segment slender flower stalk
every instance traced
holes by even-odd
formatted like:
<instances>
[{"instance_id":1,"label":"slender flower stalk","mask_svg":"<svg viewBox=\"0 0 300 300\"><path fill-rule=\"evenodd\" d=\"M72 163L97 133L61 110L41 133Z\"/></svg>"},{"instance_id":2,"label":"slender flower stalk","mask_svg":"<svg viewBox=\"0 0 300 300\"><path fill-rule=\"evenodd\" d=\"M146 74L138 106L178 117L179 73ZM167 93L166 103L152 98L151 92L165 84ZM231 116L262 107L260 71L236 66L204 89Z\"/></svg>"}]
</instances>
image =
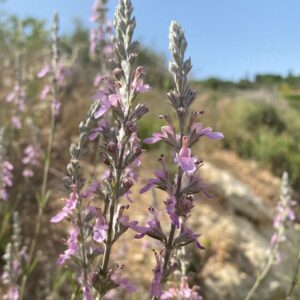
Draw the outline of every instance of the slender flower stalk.
<instances>
[{"instance_id":1,"label":"slender flower stalk","mask_svg":"<svg viewBox=\"0 0 300 300\"><path fill-rule=\"evenodd\" d=\"M300 251L298 254L295 270L293 275L291 284L289 289L287 293L286 300L290 300L293 298L291 298L293 294L295 288L299 280L300 261Z\"/></svg>"},{"instance_id":2,"label":"slender flower stalk","mask_svg":"<svg viewBox=\"0 0 300 300\"><path fill-rule=\"evenodd\" d=\"M133 9L130 0L120 0L115 16L115 26L116 34L114 42L115 53L113 62L114 68L113 75L106 79L106 85L99 90L85 120L79 126L79 142L70 146L71 160L67 168L68 174L66 184L71 193L63 209L50 220L55 223L59 222L67 217L71 218L72 224L71 231L67 243L68 249L61 255L58 263L64 263L68 260L79 263L78 280L81 285L81 290L85 299L93 299L94 295L101 298L109 291L119 287L133 293L136 289L122 273L124 266L117 263L111 263L111 256L114 244L130 228L134 228L137 223L136 221L129 221L129 217L124 214L130 205L119 204L122 198L132 201L130 197L130 190L136 178L136 169L140 164L141 147L137 132L137 122L148 110L146 106L135 103L138 94L149 90L149 86L143 83L144 72L142 67L135 67L138 43L132 40L135 26L135 19L132 15ZM108 167L100 179L95 177L87 187L80 171L80 163L87 152L88 144L94 141L96 137L100 137L99 149L100 159ZM100 266L95 262L101 261Z\"/></svg>"},{"instance_id":3,"label":"slender flower stalk","mask_svg":"<svg viewBox=\"0 0 300 300\"><path fill-rule=\"evenodd\" d=\"M47 190L48 183L49 169L51 161L51 156L55 131L56 119L57 113L58 115L60 105L58 101L59 91L59 83L61 79L61 71L59 67L58 39L59 19L58 13L55 13L53 19L53 25L51 34L52 40L51 44L52 54L52 63L51 67L48 71L50 74L51 81L49 95L51 99L50 114L50 129L47 147L45 151L44 165L41 189L40 193L37 195L38 211L36 219L36 224L33 239L31 240L26 268L22 280L20 291L20 300L22 300L24 296L27 280L28 280L29 272L35 262L35 254L37 241L40 233L44 211L50 196L50 191ZM28 148L27 155L23 160L23 164L26 159L32 164L32 161L34 149ZM40 74L39 72L38 77L44 77ZM46 75L45 70L43 75Z\"/></svg>"},{"instance_id":4,"label":"slender flower stalk","mask_svg":"<svg viewBox=\"0 0 300 300\"><path fill-rule=\"evenodd\" d=\"M194 243L198 248L203 249L203 247L196 239L200 236L194 233L187 225L187 221L194 205L195 194L201 193L207 195L205 189L206 187L196 173L201 166L201 162L193 157L191 147L203 136L216 140L224 137L221 132L213 132L211 128L203 128L201 123L196 123L196 119L204 112L194 112L190 111L190 106L195 98L196 94L189 87L187 81L187 77L192 67L190 59L185 59L185 53L187 44L182 27L177 22L171 22L169 38L170 42L170 48L173 58L169 68L174 80L175 85L175 89L168 93L169 104L174 108L177 116L178 124L179 124L177 129L170 115L163 115L159 117L166 121L167 125L162 127L160 133L153 133L152 137L146 139L144 143L153 144L161 141L170 146L174 162L177 168L177 172L175 174L168 170L165 158L163 154L159 159L162 169L155 172L155 178L149 179L145 187L139 192L144 193L153 186L165 191L167 194L167 198L165 202L165 211L169 215L170 223L170 229L167 234L163 231L156 210L152 208L149 209L153 216L146 226L137 226L133 229L138 232L137 239L147 235L160 241L164 249L159 253L154 251L156 259L156 266L154 270L154 277L151 288L151 294L154 299L159 299L163 294L162 286L172 272L178 267L173 261L177 249L190 243Z\"/></svg>"},{"instance_id":5,"label":"slender flower stalk","mask_svg":"<svg viewBox=\"0 0 300 300\"><path fill-rule=\"evenodd\" d=\"M20 288L19 281L22 276L25 263L28 259L27 252L27 248L24 246L22 246L21 230L19 222L19 217L16 211L13 216L13 230L11 242L7 244L5 253L3 257L5 262L4 271L1 277L3 284L7 287L7 291L5 295L2 295L4 300L19 300L20 294Z\"/></svg>"},{"instance_id":6,"label":"slender flower stalk","mask_svg":"<svg viewBox=\"0 0 300 300\"><path fill-rule=\"evenodd\" d=\"M94 79L94 86L98 91L109 90L111 84L110 75L112 68L112 61L114 53L113 39L113 35L114 31L112 22L108 19L107 14L107 0L95 0L93 5L92 12L90 19L94 26L90 29L90 56L91 60L99 65L97 72ZM97 139L97 146L100 146L101 137L98 133L93 139ZM96 165L100 155L99 151L96 151L94 160Z\"/></svg>"},{"instance_id":7,"label":"slender flower stalk","mask_svg":"<svg viewBox=\"0 0 300 300\"><path fill-rule=\"evenodd\" d=\"M267 275L274 264L280 263L282 259L279 250L281 244L286 241L286 230L289 223L295 221L295 216L294 212L292 208L295 204L295 201L292 201L290 197L289 187L288 180L288 174L284 171L282 178L281 186L280 199L277 205L276 210L276 214L274 218L273 223L274 232L271 239L270 244L270 248L268 251L268 256L267 261L264 267L258 276L254 284L246 296L245 300L250 300L254 295L256 291Z\"/></svg>"},{"instance_id":8,"label":"slender flower stalk","mask_svg":"<svg viewBox=\"0 0 300 300\"><path fill-rule=\"evenodd\" d=\"M17 30L15 36L15 84L13 89L11 93L6 96L6 101L13 104L12 109L13 113L11 117L11 121L12 127L18 130L22 128L22 117L24 113L26 106L27 97L24 84L23 57L24 46L23 27L22 21L19 21L17 25Z\"/></svg>"},{"instance_id":9,"label":"slender flower stalk","mask_svg":"<svg viewBox=\"0 0 300 300\"><path fill-rule=\"evenodd\" d=\"M92 59L100 64L100 69L94 81L94 86L100 87L103 80L107 75L108 77L109 64L113 56L113 28L112 23L107 17L107 0L95 0L93 6L92 13L90 21L96 25L91 29L90 34L90 55Z\"/></svg>"},{"instance_id":10,"label":"slender flower stalk","mask_svg":"<svg viewBox=\"0 0 300 300\"><path fill-rule=\"evenodd\" d=\"M13 169L13 165L7 160L6 155L6 148L4 136L4 129L2 126L0 129L0 204L2 200L3 201L7 201L9 196L8 192L8 188L10 188L13 184L13 172L12 174Z\"/></svg>"}]
</instances>

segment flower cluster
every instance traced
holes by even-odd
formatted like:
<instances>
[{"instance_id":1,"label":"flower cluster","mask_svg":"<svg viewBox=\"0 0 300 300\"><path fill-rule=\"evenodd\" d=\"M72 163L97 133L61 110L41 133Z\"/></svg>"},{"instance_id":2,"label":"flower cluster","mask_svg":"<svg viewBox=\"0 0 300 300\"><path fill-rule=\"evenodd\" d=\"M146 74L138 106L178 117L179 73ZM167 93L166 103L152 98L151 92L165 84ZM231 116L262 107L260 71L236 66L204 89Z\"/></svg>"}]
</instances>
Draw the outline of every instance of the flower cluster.
<instances>
[{"instance_id":1,"label":"flower cluster","mask_svg":"<svg viewBox=\"0 0 300 300\"><path fill-rule=\"evenodd\" d=\"M4 142L4 128L0 128L0 200L2 200L6 201L8 198L8 193L7 188L11 187L13 184L13 175L12 173L13 169L13 165L6 159L5 146L6 146Z\"/></svg>"},{"instance_id":2,"label":"flower cluster","mask_svg":"<svg viewBox=\"0 0 300 300\"><path fill-rule=\"evenodd\" d=\"M52 60L51 64L47 63L44 66L37 74L37 78L48 78L42 89L40 93L40 100L43 101L50 100L51 105L53 113L57 116L60 111L61 103L58 98L62 88L64 85L66 77L68 76L69 70L63 63L59 54L58 44L58 40L59 20L58 14L54 14L53 27L52 26L51 39Z\"/></svg>"},{"instance_id":3,"label":"flower cluster","mask_svg":"<svg viewBox=\"0 0 300 300\"><path fill-rule=\"evenodd\" d=\"M169 288L167 291L163 292L160 298L162 300L168 300L166 299L175 300L203 300L203 297L199 295L199 294L196 287L190 288L188 284L188 278L184 275L181 279L180 287L179 288L173 287Z\"/></svg>"},{"instance_id":4,"label":"flower cluster","mask_svg":"<svg viewBox=\"0 0 300 300\"><path fill-rule=\"evenodd\" d=\"M292 223L295 219L295 214L292 208L296 203L295 201L291 200L290 196L288 180L288 174L284 171L282 178L281 186L280 199L276 207L276 213L273 220L273 224L274 232L271 238L270 245L270 254L275 262L281 262L281 256L279 251L279 247L282 242L286 241L286 228L291 221Z\"/></svg>"},{"instance_id":5,"label":"flower cluster","mask_svg":"<svg viewBox=\"0 0 300 300\"><path fill-rule=\"evenodd\" d=\"M136 178L136 170L140 163L140 156L142 152L140 141L137 131L137 122L148 110L146 106L141 104L136 104L136 98L139 93L149 91L149 86L143 82L144 73L143 68L135 66L138 50L138 43L132 40L133 33L135 26L135 20L132 16L133 9L130 0L121 0L116 10L115 19L115 55L112 63L114 67L113 74L107 80L107 85L101 89L93 98L93 102L85 120L79 126L79 140L77 144L72 144L70 148L71 160L67 167L68 175L65 182L70 191L70 196L62 210L50 220L57 223L65 219L71 219L71 228L67 244L68 248L60 257L58 262L75 261L81 266L78 277L85 299L92 299L94 294L97 293L103 296L109 291L118 287L131 292L137 290L122 273L124 266L117 263L110 263L110 258L113 246L122 235L130 228L135 228L137 221L131 221L125 213L129 208L128 204L120 204L122 198L132 201L130 196L132 186ZM103 175L98 178L94 177L88 186L80 171L80 163L86 154L89 142L94 141L96 137L100 137L99 150L99 156L101 160L107 167ZM101 266L96 267L94 262L96 258L101 260Z\"/></svg>"},{"instance_id":6,"label":"flower cluster","mask_svg":"<svg viewBox=\"0 0 300 300\"><path fill-rule=\"evenodd\" d=\"M15 211L13 218L13 228L12 241L7 244L5 252L3 258L5 262L4 271L1 277L3 284L7 287L7 291L3 298L3 299L8 300L18 300L20 295L20 279L24 268L24 264L27 259L27 247L22 246L21 235L21 231L19 221L18 213Z\"/></svg>"},{"instance_id":7,"label":"flower cluster","mask_svg":"<svg viewBox=\"0 0 300 300\"><path fill-rule=\"evenodd\" d=\"M32 144L29 144L24 150L24 156L22 160L23 166L24 164L24 169L22 173L25 178L29 178L34 176L34 168L39 165L40 151L39 147L36 146Z\"/></svg>"},{"instance_id":8,"label":"flower cluster","mask_svg":"<svg viewBox=\"0 0 300 300\"><path fill-rule=\"evenodd\" d=\"M99 89L105 87L109 82L109 74L110 64L113 57L114 46L113 45L113 25L111 21L107 17L107 0L95 0L93 7L91 16L90 21L95 24L95 27L90 29L90 55L93 60L100 63L100 67L99 71L96 76L94 82L94 86Z\"/></svg>"},{"instance_id":9,"label":"flower cluster","mask_svg":"<svg viewBox=\"0 0 300 300\"><path fill-rule=\"evenodd\" d=\"M196 112L190 112L190 106L195 98L195 92L190 89L187 83L187 76L192 67L190 59L185 60L185 53L187 45L183 30L179 24L173 21L170 27L170 49L174 60L170 64L170 72L174 78L175 88L168 93L168 100L170 104L175 110L179 125L177 129L170 115L161 115L160 118L164 120L167 124L161 128L161 132L155 133L143 142L153 144L160 141L166 143L171 149L174 164L177 168L177 174L172 173L168 168L165 157L162 155L159 159L161 169L155 172L155 178L149 179L146 185L140 191L142 194L154 186L166 192L165 210L169 217L171 224L171 229L168 235L163 230L154 208L150 209L152 213L153 217L148 223L146 227L136 225L133 229L138 232L137 238L147 235L160 241L165 249L159 255L155 252L157 265L154 270L154 277L151 289L151 294L155 299L159 299L164 294L166 298L169 293L163 293L162 288L162 284L175 269L171 259L176 250L193 242L200 250L204 247L199 243L197 239L200 235L194 233L187 225L187 220L190 216L195 203L195 195L200 193L205 196L209 196L206 190L206 186L197 174L202 162L193 156L191 147L201 138L206 137L215 140L223 138L223 134L219 132L213 132L210 127L205 127L200 123L197 122L198 117L202 115L204 111Z\"/></svg>"},{"instance_id":10,"label":"flower cluster","mask_svg":"<svg viewBox=\"0 0 300 300\"><path fill-rule=\"evenodd\" d=\"M280 194L280 199L277 205L276 209L276 213L274 218L273 223L274 232L271 238L270 245L267 254L267 260L263 268L257 277L252 287L246 295L245 300L249 300L252 299L256 291L262 282L268 274L270 270L273 265L282 261L282 258L280 254L279 249L280 245L286 240L286 230L288 223L295 220L295 215L291 207L297 203L291 200L290 195L288 180L288 174L284 171L282 178ZM293 288L292 286L290 292L292 292Z\"/></svg>"},{"instance_id":11,"label":"flower cluster","mask_svg":"<svg viewBox=\"0 0 300 300\"><path fill-rule=\"evenodd\" d=\"M15 67L16 73L14 86L12 91L8 94L6 98L6 102L13 104L12 109L13 113L11 117L11 123L14 128L18 130L22 128L22 118L21 118L24 113L26 107L27 97L24 81L23 60L23 51L22 47L23 41L23 31L22 24L23 23L19 22L17 28L15 40Z\"/></svg>"}]
</instances>

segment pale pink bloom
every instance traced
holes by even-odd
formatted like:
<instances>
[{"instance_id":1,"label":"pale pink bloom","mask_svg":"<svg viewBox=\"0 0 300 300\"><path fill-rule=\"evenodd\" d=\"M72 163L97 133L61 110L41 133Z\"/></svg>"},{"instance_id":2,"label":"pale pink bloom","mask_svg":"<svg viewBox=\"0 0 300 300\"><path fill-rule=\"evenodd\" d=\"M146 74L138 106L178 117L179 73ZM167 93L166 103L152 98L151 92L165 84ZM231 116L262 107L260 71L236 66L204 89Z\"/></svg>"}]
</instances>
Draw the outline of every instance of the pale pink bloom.
<instances>
[{"instance_id":1,"label":"pale pink bloom","mask_svg":"<svg viewBox=\"0 0 300 300\"><path fill-rule=\"evenodd\" d=\"M16 116L12 116L12 119L11 120L13 125L16 129L20 129L21 127L21 122L20 118Z\"/></svg>"},{"instance_id":2,"label":"pale pink bloom","mask_svg":"<svg viewBox=\"0 0 300 300\"><path fill-rule=\"evenodd\" d=\"M189 137L185 136L184 135L182 143L182 147L179 152L175 159L180 166L183 171L188 173L190 174L196 171L197 167L196 162L197 164L197 159L193 157L192 156L191 150L189 147Z\"/></svg>"},{"instance_id":3,"label":"pale pink bloom","mask_svg":"<svg viewBox=\"0 0 300 300\"><path fill-rule=\"evenodd\" d=\"M69 195L71 196L66 200L66 203L62 210L56 216L52 217L50 221L53 223L57 223L61 221L65 218L71 215L77 204L78 198L79 200L79 196L77 193L73 192Z\"/></svg>"},{"instance_id":4,"label":"pale pink bloom","mask_svg":"<svg viewBox=\"0 0 300 300\"><path fill-rule=\"evenodd\" d=\"M50 86L47 84L43 87L43 88L40 94L40 100L43 101L44 101L49 94L51 90Z\"/></svg>"},{"instance_id":5,"label":"pale pink bloom","mask_svg":"<svg viewBox=\"0 0 300 300\"><path fill-rule=\"evenodd\" d=\"M46 65L37 73L37 77L40 78L42 78L46 76L51 70L50 66L48 64Z\"/></svg>"}]
</instances>

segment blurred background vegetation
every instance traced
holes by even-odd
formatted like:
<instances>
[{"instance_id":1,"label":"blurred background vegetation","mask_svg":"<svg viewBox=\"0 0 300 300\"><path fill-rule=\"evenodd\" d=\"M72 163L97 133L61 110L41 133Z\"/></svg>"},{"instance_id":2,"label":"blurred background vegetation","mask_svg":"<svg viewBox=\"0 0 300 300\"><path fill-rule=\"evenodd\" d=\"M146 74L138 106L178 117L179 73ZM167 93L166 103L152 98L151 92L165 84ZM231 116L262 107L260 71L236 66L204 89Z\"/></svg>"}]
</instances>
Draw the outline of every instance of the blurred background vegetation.
<instances>
[{"instance_id":1,"label":"blurred background vegetation","mask_svg":"<svg viewBox=\"0 0 300 300\"><path fill-rule=\"evenodd\" d=\"M256 160L279 176L285 170L289 172L293 185L296 186L300 184L300 157L299 153L300 141L300 118L298 117L300 108L300 77L291 73L285 77L274 74L257 74L253 80L245 78L236 82L214 78L199 81L191 78L193 87L197 90L200 96L205 95L204 105L209 113L206 117L208 124L215 124L226 135L222 147L235 151L243 158ZM16 30L18 21L15 16L7 16L2 12L0 20L0 58L1 68L0 72L1 106L5 107L5 96L9 93L14 75L14 53L19 47L23 52L24 68L26 72L27 93L30 99L37 98L39 87L34 75L49 50L49 38L45 24L42 20L31 18L23 19L24 38L21 44L16 42ZM62 56L72 61L72 73L66 91L63 110L66 114L69 108L77 105L80 107L89 105L89 99L94 93L92 83L99 66L89 58L89 32L78 19L74 25L74 33L61 37ZM153 108L150 119L156 112L156 104L164 105L165 93L171 86L171 79L168 72L166 59L160 54L151 49L142 47L138 63L144 66L147 73L147 80L153 89L151 93L143 97ZM148 122L147 118L141 124L142 135L147 136L160 126L159 122ZM70 124L65 124L61 126L65 132L65 136L76 133L76 127L78 123L75 121ZM8 114L4 108L0 110L1 125Z\"/></svg>"}]
</instances>

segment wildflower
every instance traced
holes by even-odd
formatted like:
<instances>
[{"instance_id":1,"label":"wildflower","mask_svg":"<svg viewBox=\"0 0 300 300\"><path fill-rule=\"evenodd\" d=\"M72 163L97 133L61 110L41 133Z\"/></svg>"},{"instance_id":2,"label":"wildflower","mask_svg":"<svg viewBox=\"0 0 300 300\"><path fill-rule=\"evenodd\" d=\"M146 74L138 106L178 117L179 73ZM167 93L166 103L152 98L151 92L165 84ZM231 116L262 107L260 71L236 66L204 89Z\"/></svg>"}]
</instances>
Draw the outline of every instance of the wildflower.
<instances>
[{"instance_id":1,"label":"wildflower","mask_svg":"<svg viewBox=\"0 0 300 300\"><path fill-rule=\"evenodd\" d=\"M131 283L130 282L128 278L121 276L123 275L119 272L121 271L113 271L110 275L110 279L119 287L120 287L129 292L133 292L137 291L137 287ZM120 267L119 269L121 269Z\"/></svg>"},{"instance_id":2,"label":"wildflower","mask_svg":"<svg viewBox=\"0 0 300 300\"><path fill-rule=\"evenodd\" d=\"M111 106L116 106L118 101L118 96L114 94L108 95L107 95L102 91L101 90L98 94L93 97L93 100L99 100L101 103L102 104L100 108L96 111L94 116L97 119L104 115Z\"/></svg>"},{"instance_id":3,"label":"wildflower","mask_svg":"<svg viewBox=\"0 0 300 300\"><path fill-rule=\"evenodd\" d=\"M184 246L190 243L194 243L198 249L205 249L197 240L200 235L201 234L196 234L189 228L184 224L182 224L180 233L176 239L174 241L174 245L179 246Z\"/></svg>"},{"instance_id":4,"label":"wildflower","mask_svg":"<svg viewBox=\"0 0 300 300\"><path fill-rule=\"evenodd\" d=\"M134 79L132 83L132 86L135 92L136 91L138 93L145 93L149 91L150 90L150 86L148 84L144 84L143 78L144 72L143 66L142 68L141 66L136 69Z\"/></svg>"},{"instance_id":5,"label":"wildflower","mask_svg":"<svg viewBox=\"0 0 300 300\"><path fill-rule=\"evenodd\" d=\"M162 189L164 190L168 190L169 183L168 178L168 174L166 170L158 170L154 172L154 174L156 178L153 178L148 180L146 185L140 189L140 194L147 192L150 189L155 185L157 185L157 187Z\"/></svg>"},{"instance_id":6,"label":"wildflower","mask_svg":"<svg viewBox=\"0 0 300 300\"><path fill-rule=\"evenodd\" d=\"M158 227L135 228L136 231L140 232L140 236L148 235L163 242L164 246L164 250L163 254L159 258L156 254L157 264L151 292L156 300L162 295L162 278L166 279L175 269L176 265L172 264L172 258L176 249L178 250L188 244L193 243L200 249L204 248L198 241L199 234L195 234L191 229L187 227L186 222L191 213L194 206L194 194L200 193L209 196L206 190L206 186L195 172L202 166L202 163L193 157L191 148L203 135L215 140L223 138L223 134L219 132L213 132L211 128L202 128L201 124L195 122L197 117L203 113L194 113L190 112L189 108L196 96L195 92L190 89L187 82L187 76L191 69L191 60L184 58L187 45L183 30L179 24L173 21L170 27L170 50L173 56L173 61L170 62L169 68L170 72L174 79L175 89L168 93L169 104L175 109L178 120L178 128L175 128L174 124L170 116L166 115L159 116L167 122L166 126L161 127L161 132L153 133L151 137L144 140L145 143L152 144L162 141L170 146L173 155L174 163L178 166L176 175L168 171L163 157L160 159L163 169L155 172L155 178L148 179L147 184L139 191L142 193L147 191L154 186L166 192L168 196L165 209L170 219L171 228L167 237L159 232ZM185 290L190 299L192 295L185 285ZM187 122L190 115L190 121L188 125ZM157 227L159 223L154 223Z\"/></svg>"},{"instance_id":7,"label":"wildflower","mask_svg":"<svg viewBox=\"0 0 300 300\"><path fill-rule=\"evenodd\" d=\"M163 140L167 143L171 144L172 145L177 145L176 136L176 134L173 126L172 125L168 125L166 126L162 126L161 129L161 133L153 133L151 138L147 138L143 141L148 144L153 144L158 142L159 141Z\"/></svg>"},{"instance_id":8,"label":"wildflower","mask_svg":"<svg viewBox=\"0 0 300 300\"><path fill-rule=\"evenodd\" d=\"M51 68L49 64L47 64L37 73L37 77L39 78L43 78L44 77L51 72Z\"/></svg>"},{"instance_id":9,"label":"wildflower","mask_svg":"<svg viewBox=\"0 0 300 300\"><path fill-rule=\"evenodd\" d=\"M108 226L106 223L106 221L102 213L101 209L98 209L97 212L98 212L97 215L96 223L93 228L93 240L99 243L103 242L106 239L107 235Z\"/></svg>"},{"instance_id":10,"label":"wildflower","mask_svg":"<svg viewBox=\"0 0 300 300\"><path fill-rule=\"evenodd\" d=\"M180 287L178 288L171 288L168 290L163 292L160 299L163 300L171 299L172 300L203 300L202 296L199 295L196 290L196 287L190 288L188 284L188 279L186 276L182 276L181 281Z\"/></svg>"},{"instance_id":11,"label":"wildflower","mask_svg":"<svg viewBox=\"0 0 300 300\"><path fill-rule=\"evenodd\" d=\"M180 227L179 222L179 218L176 211L176 198L172 195L170 196L169 196L166 202L166 210L169 216L172 223L178 228Z\"/></svg>"},{"instance_id":12,"label":"wildflower","mask_svg":"<svg viewBox=\"0 0 300 300\"><path fill-rule=\"evenodd\" d=\"M64 252L64 253L60 255L57 263L61 265L63 264L73 256L75 255L78 249L78 229L74 226L73 226L70 231L69 236L67 242L67 247L68 247Z\"/></svg>"},{"instance_id":13,"label":"wildflower","mask_svg":"<svg viewBox=\"0 0 300 300\"><path fill-rule=\"evenodd\" d=\"M2 293L3 299L10 300L18 300L20 296L20 287L19 283L22 275L24 271L23 267L28 258L27 253L27 249L24 245L23 247L22 244L21 230L19 222L19 217L16 211L13 216L13 233L11 238L11 242L8 243L5 250L3 257L4 262L5 260L4 271L1 276L2 283L7 287L6 294Z\"/></svg>"},{"instance_id":14,"label":"wildflower","mask_svg":"<svg viewBox=\"0 0 300 300\"><path fill-rule=\"evenodd\" d=\"M12 124L16 129L20 129L22 125L21 122L20 118L17 116L12 116L11 120Z\"/></svg>"},{"instance_id":15,"label":"wildflower","mask_svg":"<svg viewBox=\"0 0 300 300\"><path fill-rule=\"evenodd\" d=\"M135 237L137 238L141 238L147 235L153 238L161 241L165 243L166 243L167 239L163 231L158 217L157 212L154 208L150 207L148 211L149 211L151 219L147 222L147 226L141 226L135 225L135 226L131 228L138 233Z\"/></svg>"},{"instance_id":16,"label":"wildflower","mask_svg":"<svg viewBox=\"0 0 300 300\"><path fill-rule=\"evenodd\" d=\"M107 120L103 119L101 119L97 122L97 126L91 129L89 135L89 140L92 141L96 139L108 126L108 124Z\"/></svg>"},{"instance_id":17,"label":"wildflower","mask_svg":"<svg viewBox=\"0 0 300 300\"><path fill-rule=\"evenodd\" d=\"M8 198L7 188L12 186L13 184L13 176L12 172L13 170L13 166L10 162L6 160L1 163L1 152L0 154L0 167L2 168L0 175L0 200L7 200Z\"/></svg>"},{"instance_id":18,"label":"wildflower","mask_svg":"<svg viewBox=\"0 0 300 300\"><path fill-rule=\"evenodd\" d=\"M94 300L94 298L91 292L89 285L86 283L84 283L83 286L83 293L84 299L82 300Z\"/></svg>"},{"instance_id":19,"label":"wildflower","mask_svg":"<svg viewBox=\"0 0 300 300\"><path fill-rule=\"evenodd\" d=\"M205 136L213 140L217 140L225 138L224 137L224 135L220 132L213 132L211 127L203 128L202 124L200 123L191 123L190 127L189 125L190 139L190 145L192 145L196 142L203 136Z\"/></svg>"},{"instance_id":20,"label":"wildflower","mask_svg":"<svg viewBox=\"0 0 300 300\"><path fill-rule=\"evenodd\" d=\"M289 222L293 222L295 219L295 214L292 208L296 203L295 201L291 200L289 192L288 179L288 174L284 171L282 178L281 190L280 199L276 207L276 213L273 220L273 224L274 232L271 238L270 243L270 251L269 255L274 255L275 261L280 262L281 258L279 251L279 245L286 240L286 228Z\"/></svg>"},{"instance_id":21,"label":"wildflower","mask_svg":"<svg viewBox=\"0 0 300 300\"><path fill-rule=\"evenodd\" d=\"M184 135L182 142L182 147L179 152L176 158L176 160L180 166L183 171L188 173L190 174L196 171L197 167L196 162L197 164L197 159L193 157L192 158L191 150L189 147L189 137L185 136Z\"/></svg>"},{"instance_id":22,"label":"wildflower","mask_svg":"<svg viewBox=\"0 0 300 300\"><path fill-rule=\"evenodd\" d=\"M36 145L30 144L24 150L24 156L22 160L23 165L25 165L25 167L22 174L26 178L33 177L34 173L32 169L36 166L40 165L39 164L38 158L40 157L40 151Z\"/></svg>"},{"instance_id":23,"label":"wildflower","mask_svg":"<svg viewBox=\"0 0 300 300\"><path fill-rule=\"evenodd\" d=\"M61 221L65 218L71 215L76 206L79 196L74 190L70 195L70 197L66 200L66 204L63 208L56 216L52 217L50 221L53 223L57 223Z\"/></svg>"}]
</instances>

